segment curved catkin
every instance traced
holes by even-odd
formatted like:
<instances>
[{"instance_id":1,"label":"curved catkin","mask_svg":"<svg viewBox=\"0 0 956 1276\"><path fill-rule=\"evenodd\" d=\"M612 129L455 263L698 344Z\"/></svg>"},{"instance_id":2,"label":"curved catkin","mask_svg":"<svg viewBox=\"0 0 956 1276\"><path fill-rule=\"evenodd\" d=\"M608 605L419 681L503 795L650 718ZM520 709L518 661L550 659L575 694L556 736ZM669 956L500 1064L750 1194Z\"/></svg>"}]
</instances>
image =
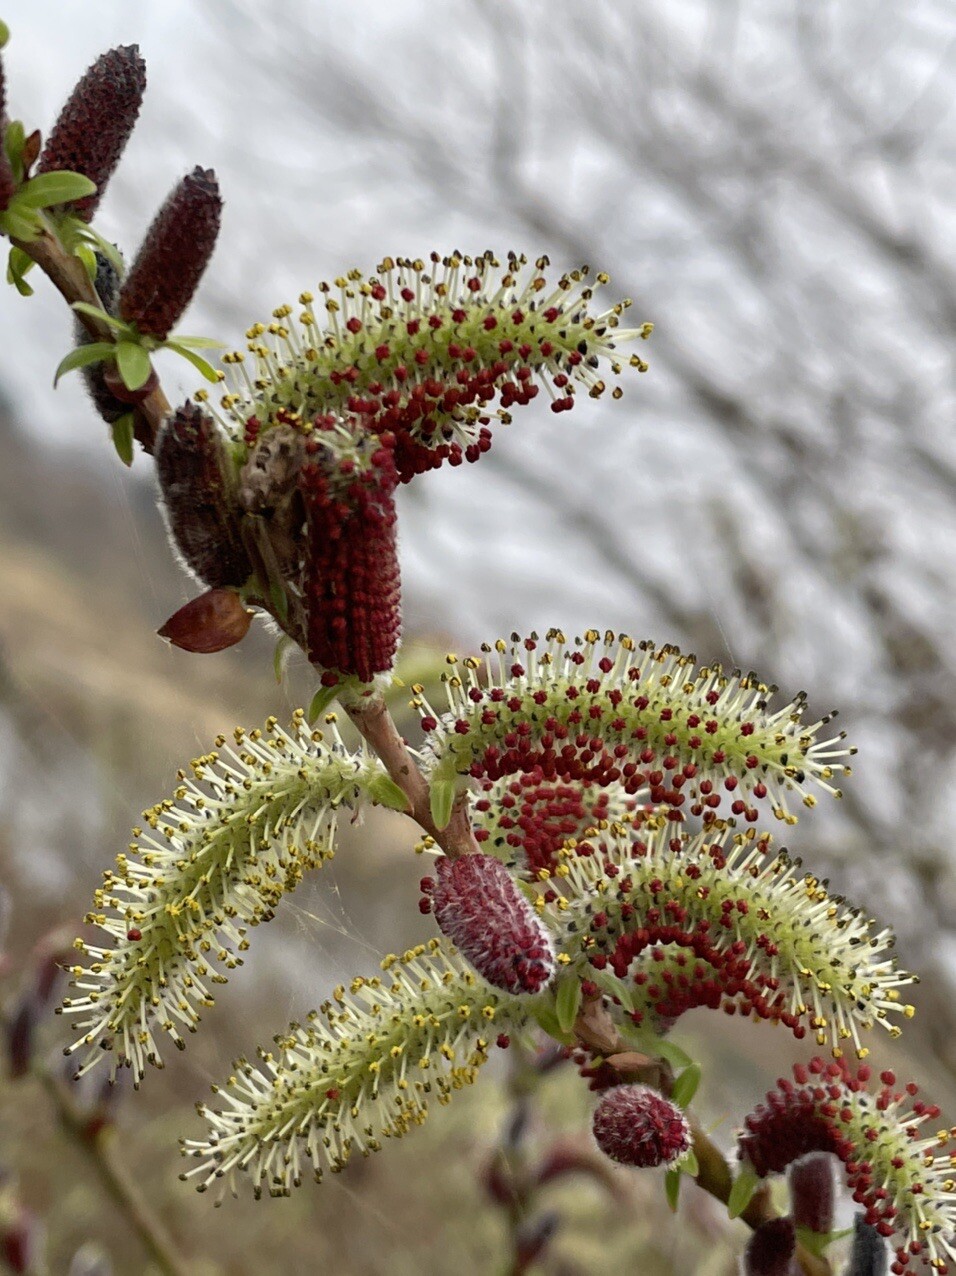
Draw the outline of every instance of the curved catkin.
<instances>
[{"instance_id":1,"label":"curved catkin","mask_svg":"<svg viewBox=\"0 0 956 1276\"><path fill-rule=\"evenodd\" d=\"M197 167L175 187L152 223L121 289L119 300L119 315L123 320L135 324L140 332L162 340L167 337L189 304L214 250L221 220L222 201L214 172Z\"/></svg>"},{"instance_id":2,"label":"curved catkin","mask_svg":"<svg viewBox=\"0 0 956 1276\"><path fill-rule=\"evenodd\" d=\"M390 439L400 483L442 465L477 461L492 445L492 418L509 421L512 410L529 404L544 389L556 413L573 408L576 394L599 398L608 387L602 376L620 374L626 362L643 372L647 366L638 355L620 355L620 347L651 334L651 324L625 329L621 318L631 303L625 299L600 312L591 307L594 295L610 281L602 272L591 278L587 266L548 282L546 257L532 263L511 252L503 264L492 254L439 256L436 252L428 261L385 258L369 278L354 270L299 296L300 314L287 304L273 310L273 322L254 324L247 332L247 351L227 357L232 392L221 401L238 434L246 439L291 419L308 428L318 415L355 416L364 432Z\"/></svg>"},{"instance_id":3,"label":"curved catkin","mask_svg":"<svg viewBox=\"0 0 956 1276\"><path fill-rule=\"evenodd\" d=\"M446 1104L457 1091L472 1083L488 1055L490 1034L523 1019L523 1003L488 986L447 942L436 940L381 962L387 979L358 977L334 991L332 998L302 1024L293 1023L255 1063L240 1059L226 1085L214 1088L222 1106L199 1108L208 1128L205 1138L184 1140L183 1154L200 1162L180 1177L196 1180L200 1191L218 1184L235 1192L239 1175L248 1175L256 1195L287 1196L311 1170L319 1181L327 1170L339 1170L354 1155L380 1150L384 1140L401 1137L426 1120L430 1103Z\"/></svg>"},{"instance_id":4,"label":"curved catkin","mask_svg":"<svg viewBox=\"0 0 956 1276\"><path fill-rule=\"evenodd\" d=\"M227 441L215 420L195 404L185 403L165 422L156 441L155 457L163 509L172 540L190 571L212 588L244 585L252 571L239 532L240 513L237 501L237 477Z\"/></svg>"},{"instance_id":5,"label":"curved catkin","mask_svg":"<svg viewBox=\"0 0 956 1276\"><path fill-rule=\"evenodd\" d=\"M174 795L147 811L128 849L105 876L86 921L102 933L99 943L78 940L75 946L89 961L72 969L75 994L63 1004L80 1036L67 1053L81 1052L80 1074L107 1058L112 1071L125 1063L139 1082L148 1064L161 1066L158 1040L164 1033L183 1049L183 1031L196 1031L201 1011L214 1003L210 987L227 981L221 971L241 964L249 928L270 919L282 896L296 888L305 873L331 858L339 808L354 809L385 775L380 763L366 753L348 754L332 721L324 731L309 731L300 709L287 732L270 718L264 731L236 729L233 748L220 736L213 751L192 761L190 774L181 771Z\"/></svg>"},{"instance_id":6,"label":"curved catkin","mask_svg":"<svg viewBox=\"0 0 956 1276\"><path fill-rule=\"evenodd\" d=\"M831 894L817 878L799 871L799 864L772 850L769 835L725 831L675 836L674 826L659 815L638 815L629 823L614 824L564 847L539 904L543 920L575 970L618 1001L635 1025L665 1032L687 1011L704 1006L787 1026L799 1040L811 1032L819 1045L830 1044L836 1054L852 1048L861 1059L869 1053L860 1035L878 1023L896 1037L901 1032L893 1017L912 1017L913 1007L901 1001L900 990L916 982L892 958L893 936L888 930L876 931L867 916Z\"/></svg>"},{"instance_id":7,"label":"curved catkin","mask_svg":"<svg viewBox=\"0 0 956 1276\"><path fill-rule=\"evenodd\" d=\"M946 1274L956 1259L956 1188L953 1171L956 1137L953 1130L938 1130L939 1108L919 1099L916 1085L900 1085L893 1071L880 1072L876 1091L871 1090L872 1072L866 1065L854 1071L844 1062L814 1058L806 1065L795 1065L792 1080L783 1077L745 1121L738 1143L740 1155L760 1177L781 1172L794 1161L810 1152L830 1152L843 1162L854 1201L864 1209L863 1222L892 1243L897 1253L893 1273L909 1272L918 1264ZM924 1136L921 1127L928 1124L930 1132Z\"/></svg>"},{"instance_id":8,"label":"curved catkin","mask_svg":"<svg viewBox=\"0 0 956 1276\"><path fill-rule=\"evenodd\" d=\"M668 809L668 818L680 824L688 813L710 826L731 816L753 824L758 818L757 801L769 798L775 816L791 824L797 822L788 797L794 794L807 808L817 804L814 788L840 796L830 780L851 773L842 760L856 751L843 745L843 733L819 740L834 714L806 724L804 695L775 707L770 703L777 689L762 682L755 673L725 672L718 664L703 666L677 649L592 630L571 642L556 628L541 642L536 634L484 646L485 659L448 657L452 670L443 676L448 711L433 708L420 691L412 702L426 734L425 757L432 783L464 787L530 772L547 781L598 787L619 785L627 795Z\"/></svg>"},{"instance_id":9,"label":"curved catkin","mask_svg":"<svg viewBox=\"0 0 956 1276\"><path fill-rule=\"evenodd\" d=\"M37 165L37 173L67 170L77 172L93 181L97 188L94 193L65 205L63 210L90 222L136 123L146 86L146 67L136 45L117 47L100 56L79 81L60 113L47 139Z\"/></svg>"}]
</instances>

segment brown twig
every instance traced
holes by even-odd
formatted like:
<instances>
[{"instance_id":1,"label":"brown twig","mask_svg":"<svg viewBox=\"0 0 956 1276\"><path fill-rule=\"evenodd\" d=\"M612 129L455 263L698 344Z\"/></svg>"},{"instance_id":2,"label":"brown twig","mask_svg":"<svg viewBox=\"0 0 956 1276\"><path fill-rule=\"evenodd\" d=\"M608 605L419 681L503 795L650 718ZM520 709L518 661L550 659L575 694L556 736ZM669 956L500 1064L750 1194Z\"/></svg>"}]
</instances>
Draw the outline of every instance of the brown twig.
<instances>
[{"instance_id":1,"label":"brown twig","mask_svg":"<svg viewBox=\"0 0 956 1276\"><path fill-rule=\"evenodd\" d=\"M448 825L439 831L432 818L428 783L411 754L399 732L381 694L357 699L343 699L343 706L357 729L383 763L391 777L405 793L410 805L409 814L450 858L478 852L469 817L467 793L463 792L456 798Z\"/></svg>"},{"instance_id":2,"label":"brown twig","mask_svg":"<svg viewBox=\"0 0 956 1276\"><path fill-rule=\"evenodd\" d=\"M100 300L82 262L65 250L52 230L46 228L39 237L30 241L11 239L11 243L29 256L40 268L69 303L82 302L96 306L100 306ZM136 437L147 453L152 453L159 430L170 412L170 405L158 381L156 385L136 406L134 416ZM115 336L109 327L92 315L75 312L85 328L95 340L112 342Z\"/></svg>"},{"instance_id":3,"label":"brown twig","mask_svg":"<svg viewBox=\"0 0 956 1276\"><path fill-rule=\"evenodd\" d=\"M174 1242L163 1223L155 1215L116 1154L115 1133L107 1129L90 1132L89 1115L78 1106L64 1083L38 1062L33 1068L33 1073L46 1091L55 1109L61 1127L74 1144L86 1156L103 1187L164 1276L190 1276L191 1266L178 1252Z\"/></svg>"}]
</instances>

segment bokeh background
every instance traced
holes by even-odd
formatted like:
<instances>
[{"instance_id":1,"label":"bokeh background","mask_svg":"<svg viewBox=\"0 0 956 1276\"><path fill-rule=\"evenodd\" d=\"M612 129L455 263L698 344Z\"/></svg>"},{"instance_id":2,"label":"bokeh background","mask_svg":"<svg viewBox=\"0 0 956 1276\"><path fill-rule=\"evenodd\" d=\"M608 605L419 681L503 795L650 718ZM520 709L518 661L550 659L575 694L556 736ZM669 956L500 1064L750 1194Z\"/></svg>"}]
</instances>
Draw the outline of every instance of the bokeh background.
<instances>
[{"instance_id":1,"label":"bokeh background","mask_svg":"<svg viewBox=\"0 0 956 1276\"><path fill-rule=\"evenodd\" d=\"M96 226L131 252L173 182L196 163L216 167L227 203L222 240L184 329L238 343L246 326L321 279L393 254L514 249L611 272L613 293L635 298L634 318L655 322L647 376L630 375L622 403L582 401L569 417L526 408L480 466L435 473L401 494L406 630L417 670L450 643L458 651L516 629L611 627L760 672L824 712L836 704L860 754L843 803L827 803L788 837L789 847L897 931L902 961L921 972L920 1012L902 1044L873 1042L956 1112L956 877L951 835L956 788L956 445L953 428L956 315L956 10L949 1L690 0L671 6L566 0L405 2L95 0L85 3L7 3L13 38L4 55L11 113L45 129L80 72L108 46L139 42L151 81L140 122ZM0 295L0 865L13 904L5 972L7 1013L32 985L37 958L79 925L95 886L142 808L167 791L176 768L221 730L288 711L311 693L304 666L275 686L269 636L255 631L237 652L195 658L163 646L154 631L195 590L170 561L148 462L123 471L74 377L52 392L52 371L69 344L69 319L59 297L40 279L32 299ZM192 1106L243 1052L319 1002L344 974L373 971L378 955L429 933L415 907L420 870L404 820L376 819L348 836L334 865L287 902L186 1053L114 1109L124 1161L199 1276L263 1273L507 1272L513 1236L482 1180L514 1117L519 1080L503 1066L412 1139L289 1202L212 1205L178 1182L177 1137L193 1129ZM554 1182L535 1205L561 1222L536 1272L570 1276L606 1269L732 1274L744 1232L697 1199L683 1227L668 1223L658 1182L581 1175ZM94 1270L105 1255L117 1274L150 1270L144 1250L59 1129L43 1092L27 1079L3 1088L3 1190L47 1229L36 1271ZM693 1019L682 1038L708 1063L702 1100L729 1145L735 1120L795 1054L793 1041L721 1020ZM554 1135L586 1145L587 1098L560 1068L543 1081L529 1107L522 1156L546 1156ZM50 1017L33 1046L54 1068L66 1027ZM173 402L197 388L185 363L161 366Z\"/></svg>"}]
</instances>

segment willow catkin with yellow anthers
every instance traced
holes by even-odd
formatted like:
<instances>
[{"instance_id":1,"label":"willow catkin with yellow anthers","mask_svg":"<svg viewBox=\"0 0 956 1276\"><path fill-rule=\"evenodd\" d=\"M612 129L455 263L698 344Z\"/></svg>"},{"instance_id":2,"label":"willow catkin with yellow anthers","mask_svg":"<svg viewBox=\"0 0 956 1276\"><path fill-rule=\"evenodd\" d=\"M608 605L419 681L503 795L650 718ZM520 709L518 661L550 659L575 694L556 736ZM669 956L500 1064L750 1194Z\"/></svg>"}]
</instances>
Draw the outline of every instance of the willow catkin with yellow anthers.
<instances>
[{"instance_id":1,"label":"willow catkin with yellow anthers","mask_svg":"<svg viewBox=\"0 0 956 1276\"><path fill-rule=\"evenodd\" d=\"M232 748L220 736L212 752L191 762L191 773L180 772L175 794L144 813L145 828L134 828L134 840L105 876L87 920L106 937L98 943L76 940L76 947L89 961L72 969L75 994L64 1003L64 1011L82 1034L66 1052L81 1052L80 1075L106 1056L112 1069L129 1065L138 1084L148 1063L161 1066L157 1035L166 1033L183 1049L182 1031L195 1031L202 1009L214 1004L209 986L227 981L216 969L233 969L248 946L247 929L269 919L282 896L297 886L304 873L332 857L337 811L388 790L391 784L380 763L364 751L353 756L344 748L331 714L325 731L310 731L300 709L287 732L270 718L264 731L236 731Z\"/></svg>"},{"instance_id":2,"label":"willow catkin with yellow anthers","mask_svg":"<svg viewBox=\"0 0 956 1276\"><path fill-rule=\"evenodd\" d=\"M378 1151L384 1139L400 1137L425 1120L431 1102L448 1103L454 1092L473 1082L488 1053L490 1035L524 1016L524 1001L492 988L471 969L447 941L437 939L381 963L388 978L355 978L348 989L340 986L320 1010L275 1039L276 1050L259 1050L258 1064L239 1059L226 1086L214 1088L220 1105L199 1108L209 1127L205 1138L184 1140L183 1153L199 1163L182 1175L204 1190L218 1183L235 1193L239 1176L248 1175L256 1194L287 1195L311 1170L319 1181L325 1170L339 1171L352 1154Z\"/></svg>"},{"instance_id":3,"label":"willow catkin with yellow anthers","mask_svg":"<svg viewBox=\"0 0 956 1276\"><path fill-rule=\"evenodd\" d=\"M725 673L719 665L701 666L671 645L662 647L592 630L570 643L559 630L551 630L542 644L536 635L484 647L485 659L447 657L450 669L443 678L447 708L432 708L419 687L413 702L427 736L423 754L431 783L436 824L450 812L455 793L472 781L485 782L528 773L547 781L602 787L617 785L628 795L669 808L669 819L681 823L686 810L710 826L725 813L752 823L759 817L754 801L769 798L775 815L789 823L797 822L788 800L793 793L808 807L817 803L812 787L840 796L830 780L850 772L841 760L856 751L843 745L843 733L822 740L818 738L834 715L806 724L804 695L775 709L769 704L776 691L753 674Z\"/></svg>"}]
</instances>

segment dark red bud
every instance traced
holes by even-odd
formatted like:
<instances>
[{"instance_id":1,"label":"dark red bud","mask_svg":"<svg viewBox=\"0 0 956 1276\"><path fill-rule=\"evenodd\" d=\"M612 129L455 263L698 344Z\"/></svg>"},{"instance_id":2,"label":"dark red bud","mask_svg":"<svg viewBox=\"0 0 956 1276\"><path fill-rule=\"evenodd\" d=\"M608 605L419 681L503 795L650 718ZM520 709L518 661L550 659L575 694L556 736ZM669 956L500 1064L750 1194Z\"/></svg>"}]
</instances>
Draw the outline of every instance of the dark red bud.
<instances>
[{"instance_id":1,"label":"dark red bud","mask_svg":"<svg viewBox=\"0 0 956 1276\"><path fill-rule=\"evenodd\" d=\"M795 1253L796 1243L794 1224L790 1218L777 1218L764 1223L756 1230L747 1245L744 1258L744 1276L791 1276L791 1264Z\"/></svg>"},{"instance_id":2,"label":"dark red bud","mask_svg":"<svg viewBox=\"0 0 956 1276\"><path fill-rule=\"evenodd\" d=\"M790 1196L790 1212L796 1225L806 1227L817 1233L827 1233L832 1230L835 1192L834 1160L829 1153L814 1152L791 1164L788 1173Z\"/></svg>"},{"instance_id":3,"label":"dark red bud","mask_svg":"<svg viewBox=\"0 0 956 1276\"><path fill-rule=\"evenodd\" d=\"M114 399L124 405L123 412L127 411L129 406L136 406L140 404L158 387L159 381L155 370L151 369L150 374L143 385L134 390L129 389L123 381L116 366L111 363L92 366L102 368L103 383L108 394Z\"/></svg>"},{"instance_id":4,"label":"dark red bud","mask_svg":"<svg viewBox=\"0 0 956 1276\"><path fill-rule=\"evenodd\" d=\"M164 340L176 324L191 300L214 249L220 225L222 202L214 172L197 167L176 186L153 221L121 290L119 301L120 318L135 324L142 333Z\"/></svg>"},{"instance_id":5,"label":"dark red bud","mask_svg":"<svg viewBox=\"0 0 956 1276\"><path fill-rule=\"evenodd\" d=\"M183 605L157 633L179 649L197 653L209 654L222 651L238 643L247 633L251 624L252 612L246 608L235 590L213 589Z\"/></svg>"},{"instance_id":6,"label":"dark red bud","mask_svg":"<svg viewBox=\"0 0 956 1276\"><path fill-rule=\"evenodd\" d=\"M156 442L155 457L163 504L172 538L190 570L211 587L242 586L252 573L239 533L239 512L236 507L236 481L226 442L214 419L194 404L186 403L165 423Z\"/></svg>"},{"instance_id":7,"label":"dark red bud","mask_svg":"<svg viewBox=\"0 0 956 1276\"><path fill-rule=\"evenodd\" d=\"M85 221L90 221L131 134L138 116L146 84L146 67L136 45L116 48L102 55L81 78L61 112L47 140L38 165L38 172L70 170L88 177L98 187L94 193L63 207Z\"/></svg>"}]
</instances>

